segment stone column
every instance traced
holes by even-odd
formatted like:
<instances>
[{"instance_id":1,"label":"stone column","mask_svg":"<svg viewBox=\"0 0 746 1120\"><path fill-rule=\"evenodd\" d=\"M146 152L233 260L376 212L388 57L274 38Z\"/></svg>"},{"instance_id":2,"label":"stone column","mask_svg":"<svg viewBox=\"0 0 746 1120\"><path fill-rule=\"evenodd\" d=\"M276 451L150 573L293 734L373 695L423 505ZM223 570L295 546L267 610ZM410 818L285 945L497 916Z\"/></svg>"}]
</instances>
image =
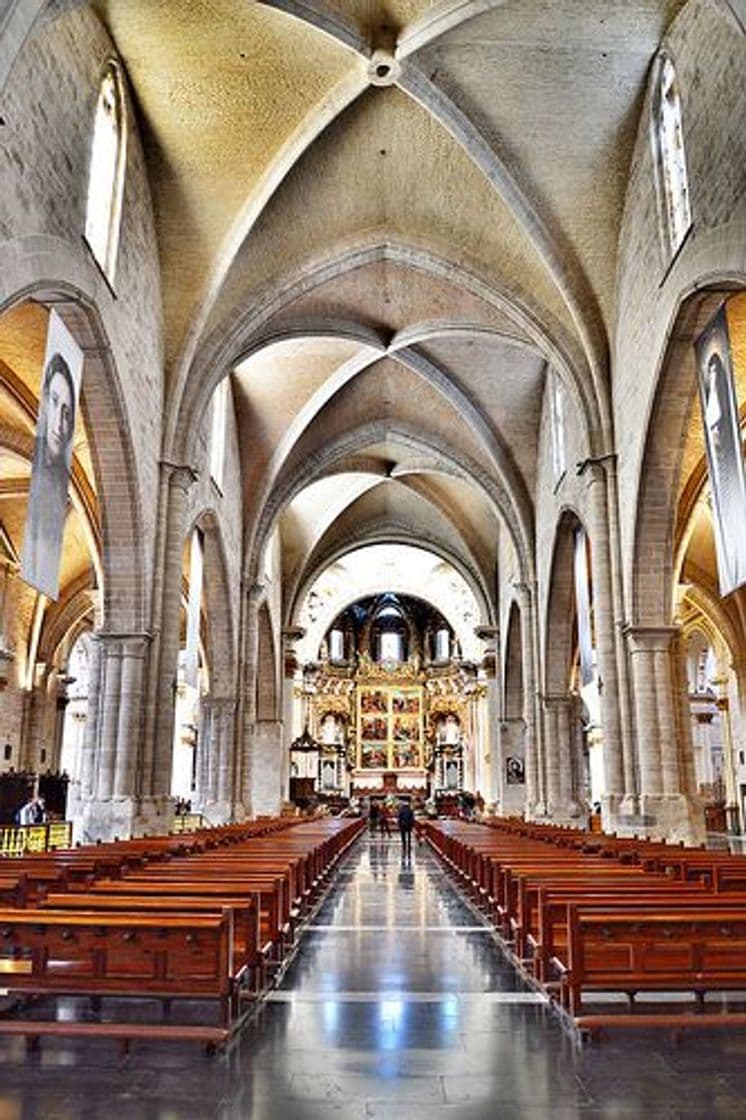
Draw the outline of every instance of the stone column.
<instances>
[{"instance_id":1,"label":"stone column","mask_svg":"<svg viewBox=\"0 0 746 1120\"><path fill-rule=\"evenodd\" d=\"M736 776L735 756L731 721L730 704L727 692L728 686L728 677L715 677L712 682L718 692L717 705L720 715L722 734L724 782L725 786L726 816L729 831L740 831L740 810ZM708 744L708 762L710 753Z\"/></svg>"},{"instance_id":2,"label":"stone column","mask_svg":"<svg viewBox=\"0 0 746 1120\"><path fill-rule=\"evenodd\" d=\"M211 749L210 738L212 734L212 697L206 696L201 699L200 706L197 745L196 789L194 801L195 809L200 812L205 813L207 804L214 799L214 788L211 781L210 764L214 755Z\"/></svg>"},{"instance_id":3,"label":"stone column","mask_svg":"<svg viewBox=\"0 0 746 1120\"><path fill-rule=\"evenodd\" d=\"M605 827L614 829L622 795L634 791L625 787L622 734L620 715L620 697L615 634L606 471L601 462L588 460L580 470L587 476L590 518L590 535L593 593L593 613L598 673L602 683L601 704L605 793L602 799L602 812Z\"/></svg>"},{"instance_id":4,"label":"stone column","mask_svg":"<svg viewBox=\"0 0 746 1120\"><path fill-rule=\"evenodd\" d=\"M526 808L526 788L525 723L523 717L505 718L500 721L499 730L499 765L500 769L499 802L500 812L506 815L524 815ZM507 782L507 758L517 758L522 760L524 768L524 783Z\"/></svg>"},{"instance_id":5,"label":"stone column","mask_svg":"<svg viewBox=\"0 0 746 1120\"><path fill-rule=\"evenodd\" d=\"M535 613L535 590L527 584L517 584L516 589L520 608L522 667L524 698L524 737L526 790L526 815L527 819L544 816L546 809L546 794L540 738L541 722L539 715L539 699L537 690L538 672L538 648L536 638Z\"/></svg>"},{"instance_id":6,"label":"stone column","mask_svg":"<svg viewBox=\"0 0 746 1120\"><path fill-rule=\"evenodd\" d=\"M91 636L90 651L88 702L80 768L80 801L87 801L93 797L96 777L96 760L103 699L102 678L103 651L102 644L94 632Z\"/></svg>"},{"instance_id":7,"label":"stone column","mask_svg":"<svg viewBox=\"0 0 746 1120\"><path fill-rule=\"evenodd\" d=\"M149 822L141 819L141 801L138 783L144 717L145 669L150 640L149 635L100 632L92 635L88 706L79 790L75 796L77 828L75 838L87 843L129 837L147 830Z\"/></svg>"},{"instance_id":8,"label":"stone column","mask_svg":"<svg viewBox=\"0 0 746 1120\"><path fill-rule=\"evenodd\" d=\"M582 814L578 788L578 765L574 722L575 702L573 696L565 695L545 696L543 700L544 713L547 786L547 814L557 823L577 823Z\"/></svg>"},{"instance_id":9,"label":"stone column","mask_svg":"<svg viewBox=\"0 0 746 1120\"><path fill-rule=\"evenodd\" d=\"M165 804L170 795L175 711L175 691L178 668L179 634L182 588L182 555L187 523L189 490L198 477L192 467L163 464L168 474L167 507L165 517L165 545L163 557L159 627L157 683L153 740L149 747L145 778L147 784L144 793L154 799L156 813L166 808Z\"/></svg>"},{"instance_id":10,"label":"stone column","mask_svg":"<svg viewBox=\"0 0 746 1120\"><path fill-rule=\"evenodd\" d=\"M691 762L690 719L683 717L679 692L679 674L675 658L679 656L678 627L633 627L627 630L635 698L638 763L640 778L640 816L620 814L619 827L644 832L651 836L682 840L687 843L700 843L704 837L704 820L701 805L691 793Z\"/></svg>"},{"instance_id":11,"label":"stone column","mask_svg":"<svg viewBox=\"0 0 746 1120\"><path fill-rule=\"evenodd\" d=\"M218 724L217 744L218 748L217 781L217 808L222 821L227 821L231 819L233 803L233 771L234 735L235 699L225 698L214 702L214 718L217 714Z\"/></svg>"},{"instance_id":12,"label":"stone column","mask_svg":"<svg viewBox=\"0 0 746 1120\"><path fill-rule=\"evenodd\" d=\"M56 687L57 688L54 736L50 762L52 770L58 771L61 757L66 711L69 703L68 688L71 679L63 674L57 676Z\"/></svg>"},{"instance_id":13,"label":"stone column","mask_svg":"<svg viewBox=\"0 0 746 1120\"><path fill-rule=\"evenodd\" d=\"M302 702L298 696L298 691L302 686L302 668L297 657L296 644L306 635L303 628L294 627L283 630L282 634L283 650L283 686L282 705L283 727L282 769L281 782L283 802L289 800L290 762L290 747L295 738L301 734L303 729L303 717Z\"/></svg>"},{"instance_id":14,"label":"stone column","mask_svg":"<svg viewBox=\"0 0 746 1120\"><path fill-rule=\"evenodd\" d=\"M258 646L258 630L259 608L264 598L265 588L263 584L255 583L249 587L246 596L244 619L244 655L242 697L240 766L238 780L238 796L243 812L250 816L256 815L253 805L252 794L253 770L257 762L253 755L256 720L256 693Z\"/></svg>"},{"instance_id":15,"label":"stone column","mask_svg":"<svg viewBox=\"0 0 746 1120\"><path fill-rule=\"evenodd\" d=\"M499 670L499 628L495 626L480 626L475 629L475 634L484 644L482 667L486 692L484 700L484 733L485 751L483 771L489 784L487 788L480 790L486 802L497 802L501 812L505 811L503 807L502 784L504 773L504 765L500 741L501 711ZM523 813L524 805L522 799L520 806L512 811Z\"/></svg>"},{"instance_id":16,"label":"stone column","mask_svg":"<svg viewBox=\"0 0 746 1120\"><path fill-rule=\"evenodd\" d=\"M144 678L150 638L145 635L131 635L121 639L121 668L117 750L114 771L114 796L118 798L133 798L138 792L139 765L143 726Z\"/></svg>"}]
</instances>

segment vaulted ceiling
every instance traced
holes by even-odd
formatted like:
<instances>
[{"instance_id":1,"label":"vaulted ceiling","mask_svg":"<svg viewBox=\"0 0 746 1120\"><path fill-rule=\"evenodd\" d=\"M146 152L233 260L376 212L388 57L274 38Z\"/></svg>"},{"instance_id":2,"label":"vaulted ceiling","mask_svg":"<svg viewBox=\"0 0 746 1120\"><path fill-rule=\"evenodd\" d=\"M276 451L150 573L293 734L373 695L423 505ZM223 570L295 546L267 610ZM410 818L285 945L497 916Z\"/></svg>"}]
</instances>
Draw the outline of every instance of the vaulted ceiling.
<instances>
[{"instance_id":1,"label":"vaulted ceiling","mask_svg":"<svg viewBox=\"0 0 746 1120\"><path fill-rule=\"evenodd\" d=\"M94 5L123 58L139 111L154 196L163 280L168 389L171 410L187 414L207 371L233 372L241 439L249 543L254 547L279 528L289 586L298 586L307 567L362 539L425 540L463 558L483 587L493 588L501 530L527 558L532 550L539 427L547 370L559 371L585 424L589 450L601 451L609 434L607 355L615 326L616 249L629 165L651 61L682 0L445 0L334 0L96 0Z\"/></svg>"}]
</instances>

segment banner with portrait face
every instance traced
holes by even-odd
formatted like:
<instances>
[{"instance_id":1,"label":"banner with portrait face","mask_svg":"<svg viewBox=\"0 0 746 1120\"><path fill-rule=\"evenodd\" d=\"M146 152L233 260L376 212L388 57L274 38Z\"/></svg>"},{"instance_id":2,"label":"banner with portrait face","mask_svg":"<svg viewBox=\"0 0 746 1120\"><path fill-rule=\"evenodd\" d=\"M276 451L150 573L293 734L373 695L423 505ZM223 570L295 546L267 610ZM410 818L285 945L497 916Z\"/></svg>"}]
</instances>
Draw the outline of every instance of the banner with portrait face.
<instances>
[{"instance_id":1,"label":"banner with portrait face","mask_svg":"<svg viewBox=\"0 0 746 1120\"><path fill-rule=\"evenodd\" d=\"M734 386L732 362L725 305L723 304L695 343L701 406L712 500L712 511L721 596L728 594L746 582L746 489L737 401Z\"/></svg>"},{"instance_id":2,"label":"banner with portrait face","mask_svg":"<svg viewBox=\"0 0 746 1120\"><path fill-rule=\"evenodd\" d=\"M69 479L84 354L57 314L52 310L49 320L44 366L41 380L39 409L22 556L21 577L51 599L57 599L59 592L59 571L68 495Z\"/></svg>"}]
</instances>

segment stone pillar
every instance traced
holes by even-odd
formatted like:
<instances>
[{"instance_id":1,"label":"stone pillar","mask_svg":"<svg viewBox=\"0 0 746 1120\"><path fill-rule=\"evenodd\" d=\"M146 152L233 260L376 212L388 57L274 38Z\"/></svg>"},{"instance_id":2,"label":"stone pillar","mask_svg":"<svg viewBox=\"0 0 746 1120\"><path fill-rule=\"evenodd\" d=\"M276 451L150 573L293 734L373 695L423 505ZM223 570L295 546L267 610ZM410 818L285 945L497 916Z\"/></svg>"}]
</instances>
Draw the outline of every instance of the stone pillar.
<instances>
[{"instance_id":1,"label":"stone pillar","mask_svg":"<svg viewBox=\"0 0 746 1120\"><path fill-rule=\"evenodd\" d=\"M131 635L121 639L120 653L121 667L117 750L115 760L113 793L116 798L131 798L138 793L139 764L143 725L143 710L145 667L149 648L149 637L145 635Z\"/></svg>"},{"instance_id":2,"label":"stone pillar","mask_svg":"<svg viewBox=\"0 0 746 1120\"><path fill-rule=\"evenodd\" d=\"M57 677L56 685L57 689L54 734L50 763L52 770L58 771L61 757L66 711L69 703L68 688L71 679L63 674Z\"/></svg>"},{"instance_id":3,"label":"stone pillar","mask_svg":"<svg viewBox=\"0 0 746 1120\"><path fill-rule=\"evenodd\" d=\"M145 670L150 638L144 634L120 634L104 632L92 635L88 706L79 785L68 800L75 820L75 839L87 843L127 837L149 831L165 831L170 820L152 820L147 812L143 815L138 780L144 721Z\"/></svg>"},{"instance_id":4,"label":"stone pillar","mask_svg":"<svg viewBox=\"0 0 746 1120\"><path fill-rule=\"evenodd\" d=\"M587 476L590 517L590 535L593 593L593 613L598 674L601 685L601 708L605 793L602 799L602 817L605 827L614 830L622 796L626 793L631 795L635 790L626 788L623 761L623 747L620 714L620 698L615 631L608 499L606 470L601 462L589 460L580 469Z\"/></svg>"},{"instance_id":5,"label":"stone pillar","mask_svg":"<svg viewBox=\"0 0 746 1120\"><path fill-rule=\"evenodd\" d=\"M575 712L575 700L570 694L543 697L545 736L545 746L547 785L547 812L554 822L578 824L583 812L579 797L578 782L577 736L574 724Z\"/></svg>"},{"instance_id":6,"label":"stone pillar","mask_svg":"<svg viewBox=\"0 0 746 1120\"><path fill-rule=\"evenodd\" d=\"M728 677L720 675L711 681L718 692L717 705L720 715L722 736L726 818L729 831L741 831L740 816L741 816L737 784L735 759L736 755L734 749L728 688ZM710 752L708 743L707 757L710 764Z\"/></svg>"},{"instance_id":7,"label":"stone pillar","mask_svg":"<svg viewBox=\"0 0 746 1120\"><path fill-rule=\"evenodd\" d=\"M24 691L20 751L20 769L37 772L51 763L50 758L42 765L41 756L42 748L45 744L45 726L48 713L47 708L50 701L48 694L49 678L49 670L45 663L37 662L33 675L33 685L31 689Z\"/></svg>"},{"instance_id":8,"label":"stone pillar","mask_svg":"<svg viewBox=\"0 0 746 1120\"><path fill-rule=\"evenodd\" d=\"M103 698L102 679L103 648L95 632L91 636L89 674L88 705L83 741L81 764L79 770L80 778L79 801L86 801L93 797L95 783L97 750ZM72 790L68 799L70 804Z\"/></svg>"},{"instance_id":9,"label":"stone pillar","mask_svg":"<svg viewBox=\"0 0 746 1120\"><path fill-rule=\"evenodd\" d=\"M638 764L640 779L640 815L620 813L618 827L662 838L682 840L687 843L700 843L704 838L704 820L701 806L691 792L691 760L690 719L683 719L679 688L679 672L674 660L679 654L678 627L628 627L627 636L629 645L635 703Z\"/></svg>"},{"instance_id":10,"label":"stone pillar","mask_svg":"<svg viewBox=\"0 0 746 1120\"><path fill-rule=\"evenodd\" d=\"M165 541L161 590L155 705L154 731L145 762L145 786L143 792L154 800L156 812L163 809L170 794L175 710L175 690L178 670L179 634L182 588L182 555L187 523L189 490L198 477L191 467L163 464L168 476L167 503L165 514Z\"/></svg>"},{"instance_id":11,"label":"stone pillar","mask_svg":"<svg viewBox=\"0 0 746 1120\"><path fill-rule=\"evenodd\" d=\"M217 799L218 811L222 820L227 821L231 819L233 804L233 768L235 713L235 699L225 698L214 702L218 719L218 734Z\"/></svg>"},{"instance_id":12,"label":"stone pillar","mask_svg":"<svg viewBox=\"0 0 746 1120\"><path fill-rule=\"evenodd\" d=\"M256 720L256 701L258 645L258 630L259 608L264 598L265 588L263 584L256 583L247 589L244 618L244 659L243 672L240 767L238 777L238 796L242 811L249 816L256 815L252 798L253 770L257 762L253 754Z\"/></svg>"},{"instance_id":13,"label":"stone pillar","mask_svg":"<svg viewBox=\"0 0 746 1120\"><path fill-rule=\"evenodd\" d=\"M201 698L199 714L199 723L197 743L196 786L194 800L195 810L204 813L206 805L214 798L214 786L211 780L210 766L214 753L211 749L210 738L212 734L212 699L208 696Z\"/></svg>"},{"instance_id":14,"label":"stone pillar","mask_svg":"<svg viewBox=\"0 0 746 1120\"><path fill-rule=\"evenodd\" d=\"M283 648L283 686L282 704L283 726L282 768L281 783L283 801L289 800L290 782L290 745L302 733L304 714L299 692L302 687L302 668L297 657L296 644L306 635L303 628L294 627L283 630L282 634Z\"/></svg>"},{"instance_id":15,"label":"stone pillar","mask_svg":"<svg viewBox=\"0 0 746 1120\"><path fill-rule=\"evenodd\" d=\"M526 807L526 767L525 744L525 720L521 717L506 718L500 720L499 731L499 751L500 783L499 804L500 812L506 815L524 815ZM515 767L511 769L512 780L508 781L507 758L519 759L523 764L523 782L518 782L519 772Z\"/></svg>"},{"instance_id":16,"label":"stone pillar","mask_svg":"<svg viewBox=\"0 0 746 1120\"><path fill-rule=\"evenodd\" d=\"M499 628L495 626L480 626L475 629L475 634L484 644L482 664L483 684L486 690L483 702L484 719L483 724L484 753L482 770L487 788L479 790L486 802L496 802L501 812L505 811L503 807L502 784L504 769L500 738L501 716L499 665ZM513 811L523 813L524 803L522 799L520 806L516 807Z\"/></svg>"},{"instance_id":17,"label":"stone pillar","mask_svg":"<svg viewBox=\"0 0 746 1120\"><path fill-rule=\"evenodd\" d=\"M282 770L281 756L283 751L282 732L282 722L273 720L264 720L254 723L251 730L250 750L251 807L253 817L260 816L275 815L280 812L282 800L281 778Z\"/></svg>"},{"instance_id":18,"label":"stone pillar","mask_svg":"<svg viewBox=\"0 0 746 1120\"><path fill-rule=\"evenodd\" d=\"M541 732L541 721L539 717L539 699L537 690L538 672L538 650L535 619L535 590L527 584L516 584L516 590L520 605L522 669L524 696L524 738L526 787L525 792L526 806L525 810L527 819L544 816L547 799L540 738Z\"/></svg>"}]
</instances>

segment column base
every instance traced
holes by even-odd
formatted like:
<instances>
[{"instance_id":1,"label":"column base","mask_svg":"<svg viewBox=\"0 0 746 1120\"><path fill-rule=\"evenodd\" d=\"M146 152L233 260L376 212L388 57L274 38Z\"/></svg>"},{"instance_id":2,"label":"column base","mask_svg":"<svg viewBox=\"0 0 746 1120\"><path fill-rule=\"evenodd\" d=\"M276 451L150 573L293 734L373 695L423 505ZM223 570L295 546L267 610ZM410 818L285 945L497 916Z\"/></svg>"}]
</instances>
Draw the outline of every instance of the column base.
<instances>
[{"instance_id":1,"label":"column base","mask_svg":"<svg viewBox=\"0 0 746 1120\"><path fill-rule=\"evenodd\" d=\"M622 835L640 835L652 839L683 843L688 846L697 846L705 843L706 836L703 805L698 798L682 794L666 795L641 795L637 800L637 811L633 813L619 812L615 831Z\"/></svg>"},{"instance_id":2,"label":"column base","mask_svg":"<svg viewBox=\"0 0 746 1120\"><path fill-rule=\"evenodd\" d=\"M203 816L207 824L214 826L225 824L230 822L235 819L242 819L235 816L235 806L229 801L216 801L203 802L197 809Z\"/></svg>"},{"instance_id":3,"label":"column base","mask_svg":"<svg viewBox=\"0 0 746 1120\"><path fill-rule=\"evenodd\" d=\"M498 810L500 815L507 816L523 816L528 814L528 808L526 800L525 786L513 786L511 787L506 787L503 793L503 797L498 801Z\"/></svg>"},{"instance_id":4,"label":"column base","mask_svg":"<svg viewBox=\"0 0 746 1120\"><path fill-rule=\"evenodd\" d=\"M568 802L551 803L547 804L547 822L559 825L568 825L576 828L581 827L586 827L589 813L588 806L572 799Z\"/></svg>"},{"instance_id":5,"label":"column base","mask_svg":"<svg viewBox=\"0 0 746 1120\"><path fill-rule=\"evenodd\" d=\"M603 832L614 833L624 826L624 819L638 814L637 798L631 795L613 794L602 794L600 798L601 808L601 823Z\"/></svg>"},{"instance_id":6,"label":"column base","mask_svg":"<svg viewBox=\"0 0 746 1120\"><path fill-rule=\"evenodd\" d=\"M543 801L537 801L533 803L527 802L524 813L524 820L531 821L542 822L546 823L547 810L546 805Z\"/></svg>"},{"instance_id":7,"label":"column base","mask_svg":"<svg viewBox=\"0 0 746 1120\"><path fill-rule=\"evenodd\" d=\"M118 797L80 801L76 805L70 801L69 808L73 821L73 843L92 844L147 835L161 835L169 832L173 826L174 802L169 796L140 799L129 797Z\"/></svg>"}]
</instances>

